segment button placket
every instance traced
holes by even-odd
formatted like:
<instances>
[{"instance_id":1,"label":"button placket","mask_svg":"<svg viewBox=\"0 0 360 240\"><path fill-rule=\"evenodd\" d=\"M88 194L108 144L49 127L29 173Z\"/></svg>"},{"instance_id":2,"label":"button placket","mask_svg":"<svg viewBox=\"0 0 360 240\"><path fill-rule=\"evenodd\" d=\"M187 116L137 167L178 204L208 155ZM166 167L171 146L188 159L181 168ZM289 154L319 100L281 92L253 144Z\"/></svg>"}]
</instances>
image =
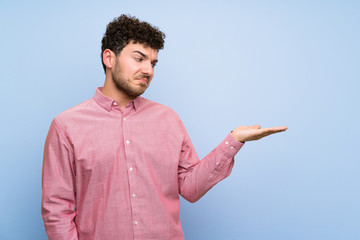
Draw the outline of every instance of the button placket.
<instances>
[{"instance_id":1,"label":"button placket","mask_svg":"<svg viewBox=\"0 0 360 240\"><path fill-rule=\"evenodd\" d=\"M137 180L134 162L133 147L133 143L131 138L129 138L130 134L128 134L131 122L128 121L128 117L127 116L126 111L124 111L124 115L122 123L123 125L123 133L124 145L126 157L126 164L129 174L128 173L129 184L130 204L131 202L132 216L133 222L135 226L139 224L139 217L140 215L138 211L139 210L136 192L137 192L137 184L136 180ZM138 233L134 232L135 236Z\"/></svg>"}]
</instances>

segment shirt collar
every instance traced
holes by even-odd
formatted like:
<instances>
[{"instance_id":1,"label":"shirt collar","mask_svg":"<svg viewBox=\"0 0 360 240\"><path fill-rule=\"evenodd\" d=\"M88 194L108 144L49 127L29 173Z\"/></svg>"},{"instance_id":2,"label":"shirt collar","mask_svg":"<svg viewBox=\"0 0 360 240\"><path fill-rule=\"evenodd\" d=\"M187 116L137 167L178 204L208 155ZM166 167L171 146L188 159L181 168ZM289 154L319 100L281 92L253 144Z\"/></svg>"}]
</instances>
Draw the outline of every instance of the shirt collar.
<instances>
[{"instance_id":1,"label":"shirt collar","mask_svg":"<svg viewBox=\"0 0 360 240\"><path fill-rule=\"evenodd\" d=\"M115 106L119 104L118 102L104 95L102 92L103 87L98 87L95 92L94 97L95 101L102 107L106 110L109 111ZM135 100L130 101L126 107L132 107L136 110L138 109L141 101L141 97L140 96L134 99Z\"/></svg>"},{"instance_id":2,"label":"shirt collar","mask_svg":"<svg viewBox=\"0 0 360 240\"><path fill-rule=\"evenodd\" d=\"M137 97L129 103L133 102L133 106L135 110L136 111L137 111L140 105L141 99L141 97L139 96Z\"/></svg>"}]
</instances>

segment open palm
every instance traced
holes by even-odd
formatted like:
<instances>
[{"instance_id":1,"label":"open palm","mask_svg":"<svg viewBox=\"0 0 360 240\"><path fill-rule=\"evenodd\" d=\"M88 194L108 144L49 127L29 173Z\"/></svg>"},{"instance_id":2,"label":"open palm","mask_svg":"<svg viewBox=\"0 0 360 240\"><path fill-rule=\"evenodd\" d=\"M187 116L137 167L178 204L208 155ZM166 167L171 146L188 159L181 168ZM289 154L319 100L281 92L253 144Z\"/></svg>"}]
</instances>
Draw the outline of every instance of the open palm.
<instances>
[{"instance_id":1,"label":"open palm","mask_svg":"<svg viewBox=\"0 0 360 240\"><path fill-rule=\"evenodd\" d=\"M232 133L233 137L238 141L243 142L257 140L272 134L285 131L288 129L286 126L279 127L263 128L262 129L260 125L254 125L250 126L240 126L235 129Z\"/></svg>"}]
</instances>

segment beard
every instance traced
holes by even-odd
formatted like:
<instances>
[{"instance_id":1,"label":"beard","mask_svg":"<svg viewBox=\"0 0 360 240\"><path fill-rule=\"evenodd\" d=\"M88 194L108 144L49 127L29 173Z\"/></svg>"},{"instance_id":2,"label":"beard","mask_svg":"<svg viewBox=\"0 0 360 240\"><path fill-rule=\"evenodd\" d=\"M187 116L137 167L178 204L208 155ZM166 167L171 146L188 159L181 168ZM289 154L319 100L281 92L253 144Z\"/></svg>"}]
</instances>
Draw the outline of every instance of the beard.
<instances>
[{"instance_id":1,"label":"beard","mask_svg":"<svg viewBox=\"0 0 360 240\"><path fill-rule=\"evenodd\" d=\"M149 80L149 76L141 74L137 75L134 79L147 79L148 83L148 84L142 83L144 82L139 82L139 84L135 86L131 84L131 79L122 77L120 71L120 69L118 65L118 62L116 60L114 72L112 72L112 78L117 89L131 97L135 98L139 96L144 93L148 86L150 82Z\"/></svg>"}]
</instances>

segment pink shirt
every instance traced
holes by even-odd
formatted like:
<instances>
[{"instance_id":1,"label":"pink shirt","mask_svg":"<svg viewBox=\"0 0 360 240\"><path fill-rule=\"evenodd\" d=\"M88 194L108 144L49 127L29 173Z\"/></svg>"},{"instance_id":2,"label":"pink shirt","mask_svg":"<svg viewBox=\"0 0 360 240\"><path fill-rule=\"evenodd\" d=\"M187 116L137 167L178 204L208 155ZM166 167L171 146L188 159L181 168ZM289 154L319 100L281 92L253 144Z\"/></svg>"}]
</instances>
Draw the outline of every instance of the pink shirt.
<instances>
[{"instance_id":1,"label":"pink shirt","mask_svg":"<svg viewBox=\"0 0 360 240\"><path fill-rule=\"evenodd\" d=\"M58 115L51 124L45 144L43 167L43 179L42 214L47 234L50 240L81 240L146 239L166 240L184 239L179 216L180 203L179 194L189 201L194 202L201 198L210 188L230 174L234 161L234 157L243 144L235 141L230 134L212 151L204 159L200 161L185 129L177 114L171 109L165 106L140 97L130 102L122 112L118 103L102 94L98 87L94 97Z\"/></svg>"}]
</instances>

